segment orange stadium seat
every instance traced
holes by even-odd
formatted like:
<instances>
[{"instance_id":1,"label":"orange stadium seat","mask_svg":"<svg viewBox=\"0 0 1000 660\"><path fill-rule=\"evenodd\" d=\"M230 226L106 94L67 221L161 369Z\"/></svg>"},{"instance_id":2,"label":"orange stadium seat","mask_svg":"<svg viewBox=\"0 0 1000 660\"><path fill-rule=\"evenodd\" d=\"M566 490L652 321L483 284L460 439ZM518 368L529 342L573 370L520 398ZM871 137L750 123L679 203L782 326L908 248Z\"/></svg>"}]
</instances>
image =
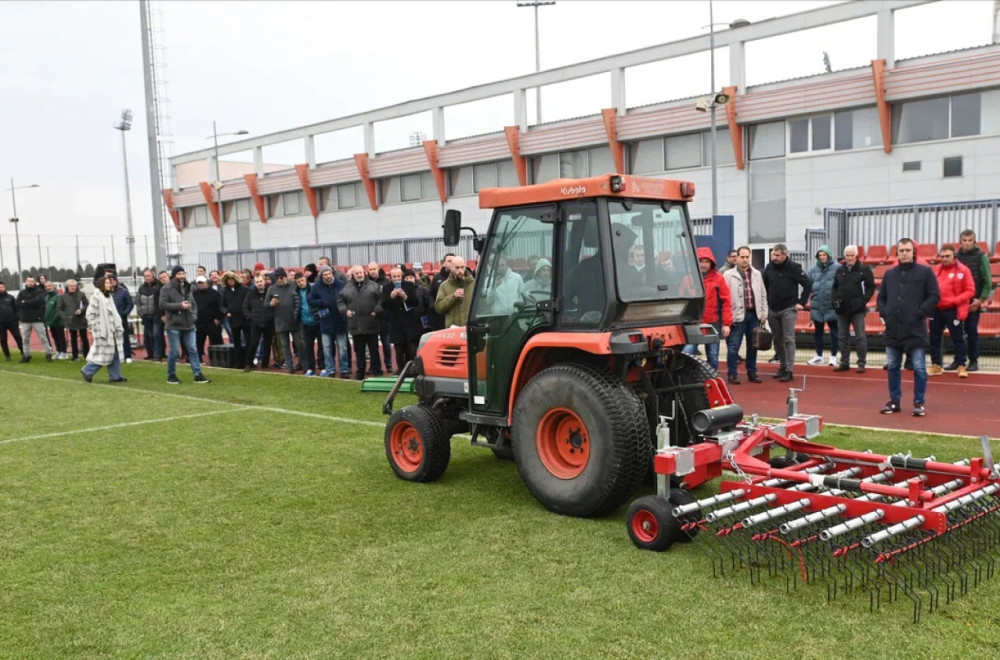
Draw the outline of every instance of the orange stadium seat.
<instances>
[{"instance_id":1,"label":"orange stadium seat","mask_svg":"<svg viewBox=\"0 0 1000 660\"><path fill-rule=\"evenodd\" d=\"M980 317L978 329L980 336L987 337L1000 337L1000 312L994 311L981 314Z\"/></svg>"},{"instance_id":2,"label":"orange stadium seat","mask_svg":"<svg viewBox=\"0 0 1000 660\"><path fill-rule=\"evenodd\" d=\"M1000 311L1000 288L998 288L993 291L991 295L987 300L986 309L990 311Z\"/></svg>"},{"instance_id":3,"label":"orange stadium seat","mask_svg":"<svg viewBox=\"0 0 1000 660\"><path fill-rule=\"evenodd\" d=\"M925 259L933 263L937 263L938 246L931 244L923 244L918 244L917 257Z\"/></svg>"},{"instance_id":4,"label":"orange stadium seat","mask_svg":"<svg viewBox=\"0 0 1000 660\"><path fill-rule=\"evenodd\" d=\"M998 241L994 247L994 251L990 258L991 263L1000 263L1000 241Z\"/></svg>"},{"instance_id":5,"label":"orange stadium seat","mask_svg":"<svg viewBox=\"0 0 1000 660\"><path fill-rule=\"evenodd\" d=\"M884 330L884 325L883 325L879 314L875 311L868 311L865 316L865 331L866 335L876 335L881 334Z\"/></svg>"},{"instance_id":6,"label":"orange stadium seat","mask_svg":"<svg viewBox=\"0 0 1000 660\"><path fill-rule=\"evenodd\" d=\"M991 277L994 287L1000 282L1000 262L995 263L991 263L990 266Z\"/></svg>"},{"instance_id":7,"label":"orange stadium seat","mask_svg":"<svg viewBox=\"0 0 1000 660\"><path fill-rule=\"evenodd\" d=\"M805 332L813 330L813 325L809 310L801 310L803 311L798 311L796 317L795 332Z\"/></svg>"},{"instance_id":8,"label":"orange stadium seat","mask_svg":"<svg viewBox=\"0 0 1000 660\"><path fill-rule=\"evenodd\" d=\"M866 254L862 261L869 265L877 265L883 263L888 260L888 252L885 246L881 245L875 245L867 247Z\"/></svg>"}]
</instances>

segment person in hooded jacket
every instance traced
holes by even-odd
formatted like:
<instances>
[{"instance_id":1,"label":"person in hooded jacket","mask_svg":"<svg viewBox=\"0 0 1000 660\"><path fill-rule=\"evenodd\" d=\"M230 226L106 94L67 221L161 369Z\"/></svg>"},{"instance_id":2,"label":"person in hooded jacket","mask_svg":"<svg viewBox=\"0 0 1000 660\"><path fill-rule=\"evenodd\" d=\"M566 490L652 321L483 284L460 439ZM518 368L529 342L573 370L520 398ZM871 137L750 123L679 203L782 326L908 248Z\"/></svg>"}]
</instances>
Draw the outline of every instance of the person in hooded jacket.
<instances>
[{"instance_id":1,"label":"person in hooded jacket","mask_svg":"<svg viewBox=\"0 0 1000 660\"><path fill-rule=\"evenodd\" d=\"M925 398L927 385L926 352L929 345L927 320L934 312L940 299L940 290L932 268L916 261L916 246L912 239L902 237L897 244L898 264L885 273L877 295L877 309L885 325L885 340L890 401L879 411L884 414L901 413L901 368L904 352L911 361L914 369L914 400L913 415L919 417L925 416Z\"/></svg>"},{"instance_id":2,"label":"person in hooded jacket","mask_svg":"<svg viewBox=\"0 0 1000 660\"><path fill-rule=\"evenodd\" d=\"M876 292L872 268L859 260L857 246L851 245L844 248L844 265L835 272L832 293L832 302L837 315L838 332L840 339L840 360L834 371L838 372L850 370L850 328L854 329L855 344L858 357L857 373L865 373L867 357L867 340L865 326L865 317L868 305Z\"/></svg>"},{"instance_id":3,"label":"person in hooded jacket","mask_svg":"<svg viewBox=\"0 0 1000 660\"><path fill-rule=\"evenodd\" d=\"M536 300L546 300L552 297L552 269L551 262L545 258L538 258L530 280L524 284L524 291Z\"/></svg>"},{"instance_id":4,"label":"person in hooded jacket","mask_svg":"<svg viewBox=\"0 0 1000 660\"><path fill-rule=\"evenodd\" d=\"M389 321L391 337L394 349L398 374L406 364L415 358L418 343L423 331L423 324L421 318L426 312L429 301L429 292L423 287L417 284L415 273L410 269L404 270L395 266L390 272L390 285L383 289L383 297L382 306Z\"/></svg>"},{"instance_id":5,"label":"person in hooded jacket","mask_svg":"<svg viewBox=\"0 0 1000 660\"><path fill-rule=\"evenodd\" d=\"M85 358L89 350L88 327L87 323L86 312L89 302L86 297L80 289L76 280L70 279L65 282L66 289L58 298L57 309L69 334L69 345L72 354L71 361L77 361L81 352Z\"/></svg>"},{"instance_id":6,"label":"person in hooded jacket","mask_svg":"<svg viewBox=\"0 0 1000 660\"><path fill-rule=\"evenodd\" d=\"M338 371L337 366L339 361L339 371L341 378L348 378L351 370L351 358L349 346L347 320L339 311L337 305L339 295L347 281L337 279L335 272L329 265L320 265L318 280L309 293L309 305L316 313L319 320L320 334L324 357L324 370L320 372L321 376L335 377Z\"/></svg>"},{"instance_id":7,"label":"person in hooded jacket","mask_svg":"<svg viewBox=\"0 0 1000 660\"><path fill-rule=\"evenodd\" d=\"M274 312L268 296L267 280L263 273L258 273L243 302L243 316L250 322L250 338L243 361L243 371L252 371L254 360L258 347L262 347L259 362L261 369L266 369L269 363L271 347L274 334Z\"/></svg>"},{"instance_id":8,"label":"person in hooded jacket","mask_svg":"<svg viewBox=\"0 0 1000 660\"><path fill-rule=\"evenodd\" d=\"M208 279L204 276L196 276L196 289L192 292L198 311L198 316L196 324L196 346L200 360L204 361L205 353L205 340L208 339L210 345L223 344L222 331L221 327L223 315L221 305L221 296L211 285Z\"/></svg>"},{"instance_id":9,"label":"person in hooded jacket","mask_svg":"<svg viewBox=\"0 0 1000 660\"><path fill-rule=\"evenodd\" d=\"M815 256L816 263L809 269L809 276L812 282L812 293L810 301L810 317L814 327L814 339L816 355L807 362L811 365L822 365L824 361L824 342L825 328L829 327L831 338L831 353L829 362L830 366L836 366L839 347L839 330L832 295L834 280L841 265L832 257L829 246L824 245L819 248Z\"/></svg>"},{"instance_id":10,"label":"person in hooded jacket","mask_svg":"<svg viewBox=\"0 0 1000 660\"><path fill-rule=\"evenodd\" d=\"M703 281L705 301L701 323L712 325L718 333L719 341L705 345L706 353L706 360L713 370L718 370L719 362L719 346L722 340L728 338L733 324L732 303L730 288L723 275L716 270L716 262L712 250L707 247L698 247L697 252L700 271ZM696 349L694 343L684 347L686 353L693 355ZM681 289L696 290L690 282L685 287L683 283ZM684 279L690 279L690 274Z\"/></svg>"},{"instance_id":11,"label":"person in hooded jacket","mask_svg":"<svg viewBox=\"0 0 1000 660\"><path fill-rule=\"evenodd\" d=\"M7 362L11 359L10 351L8 345L7 333L10 333L14 339L19 351L23 352L22 338L18 326L18 310L15 298L7 291L4 283L0 281L0 346Z\"/></svg>"},{"instance_id":12,"label":"person in hooded jacket","mask_svg":"<svg viewBox=\"0 0 1000 660\"><path fill-rule=\"evenodd\" d=\"M249 319L244 315L243 304L249 290L232 271L226 271L223 275L221 280L223 287L221 303L221 310L224 318L228 320L231 331L231 339L235 352L234 368L241 369L245 366L245 355L251 329Z\"/></svg>"}]
</instances>

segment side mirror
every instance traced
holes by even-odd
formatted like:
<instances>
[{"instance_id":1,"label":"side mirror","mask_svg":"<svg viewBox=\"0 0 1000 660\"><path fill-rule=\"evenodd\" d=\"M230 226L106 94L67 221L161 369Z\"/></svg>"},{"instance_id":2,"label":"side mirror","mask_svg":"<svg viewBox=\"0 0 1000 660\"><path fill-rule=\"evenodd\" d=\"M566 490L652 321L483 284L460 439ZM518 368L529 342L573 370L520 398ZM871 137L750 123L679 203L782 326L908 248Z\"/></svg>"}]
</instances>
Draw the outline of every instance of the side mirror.
<instances>
[{"instance_id":1,"label":"side mirror","mask_svg":"<svg viewBox=\"0 0 1000 660\"><path fill-rule=\"evenodd\" d=\"M461 212L453 209L446 210L443 227L443 240L445 245L450 247L458 245L460 241L461 219Z\"/></svg>"}]
</instances>

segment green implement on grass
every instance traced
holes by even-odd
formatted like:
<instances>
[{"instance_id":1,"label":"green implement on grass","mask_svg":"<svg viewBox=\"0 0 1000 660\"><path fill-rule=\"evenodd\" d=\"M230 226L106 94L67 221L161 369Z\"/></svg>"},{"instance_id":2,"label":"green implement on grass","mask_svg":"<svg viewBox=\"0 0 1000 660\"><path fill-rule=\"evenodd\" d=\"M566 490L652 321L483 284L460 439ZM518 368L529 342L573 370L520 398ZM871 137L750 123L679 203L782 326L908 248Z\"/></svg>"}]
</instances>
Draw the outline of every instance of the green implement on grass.
<instances>
[{"instance_id":1,"label":"green implement on grass","mask_svg":"<svg viewBox=\"0 0 1000 660\"><path fill-rule=\"evenodd\" d=\"M362 381L361 392L390 392L396 384L397 377L371 377ZM405 378L399 391L407 393L414 393L414 386L412 378Z\"/></svg>"}]
</instances>

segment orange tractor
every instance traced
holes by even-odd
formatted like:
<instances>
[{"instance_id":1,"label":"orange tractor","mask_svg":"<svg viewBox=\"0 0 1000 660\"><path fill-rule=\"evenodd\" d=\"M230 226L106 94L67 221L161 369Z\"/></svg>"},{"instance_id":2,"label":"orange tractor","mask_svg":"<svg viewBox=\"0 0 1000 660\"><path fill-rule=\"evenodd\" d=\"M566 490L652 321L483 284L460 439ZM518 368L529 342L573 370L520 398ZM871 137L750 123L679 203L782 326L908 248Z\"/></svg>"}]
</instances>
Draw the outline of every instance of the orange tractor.
<instances>
[{"instance_id":1,"label":"orange tractor","mask_svg":"<svg viewBox=\"0 0 1000 660\"><path fill-rule=\"evenodd\" d=\"M405 367L383 409L390 417L385 432L385 448L391 467L401 479L422 482L437 480L448 467L451 436L470 432L473 445L488 447L499 457L514 460L527 487L546 508L561 514L587 517L604 515L623 505L640 483L652 483L655 440L668 435L673 446L685 446L698 435L691 422L696 412L730 401L725 386L705 363L680 351L684 345L719 341L713 329L700 323L704 297L700 277L691 277L695 291L680 288L685 275L699 273L688 207L695 191L692 182L613 175L577 180L563 180L511 189L493 188L480 191L480 207L495 209L486 236L473 238L481 255L466 326L449 328L423 336L416 359ZM406 378L411 378L420 403L392 411L393 399ZM445 213L445 244L456 245L462 228L459 212ZM669 500L677 505L691 500L685 489L672 488ZM518 273L513 265L527 263L530 256L540 257L532 272Z\"/></svg>"}]
</instances>

